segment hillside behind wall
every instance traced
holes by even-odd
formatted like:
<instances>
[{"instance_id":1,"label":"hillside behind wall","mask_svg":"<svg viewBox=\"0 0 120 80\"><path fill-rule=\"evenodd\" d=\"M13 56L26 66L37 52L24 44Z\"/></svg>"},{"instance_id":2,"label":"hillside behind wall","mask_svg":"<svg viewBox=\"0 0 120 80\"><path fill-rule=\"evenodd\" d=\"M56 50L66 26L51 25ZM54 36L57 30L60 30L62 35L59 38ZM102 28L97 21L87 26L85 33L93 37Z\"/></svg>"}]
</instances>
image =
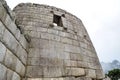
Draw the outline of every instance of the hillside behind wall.
<instances>
[{"instance_id":1,"label":"hillside behind wall","mask_svg":"<svg viewBox=\"0 0 120 80\"><path fill-rule=\"evenodd\" d=\"M21 30L18 28L14 22L14 15L11 14L13 14L9 8L4 0L0 0L0 80L20 80L24 77L26 68L27 54L27 47L28 43L25 38L23 34L21 34Z\"/></svg>"}]
</instances>

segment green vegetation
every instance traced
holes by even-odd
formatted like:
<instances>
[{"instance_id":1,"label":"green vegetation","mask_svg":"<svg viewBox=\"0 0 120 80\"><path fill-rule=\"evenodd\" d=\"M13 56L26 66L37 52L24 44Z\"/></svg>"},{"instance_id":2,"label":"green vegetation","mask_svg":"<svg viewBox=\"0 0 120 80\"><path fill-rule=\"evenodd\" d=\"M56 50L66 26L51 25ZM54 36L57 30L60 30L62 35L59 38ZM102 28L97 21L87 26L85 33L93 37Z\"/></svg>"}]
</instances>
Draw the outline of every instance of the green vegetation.
<instances>
[{"instance_id":1,"label":"green vegetation","mask_svg":"<svg viewBox=\"0 0 120 80\"><path fill-rule=\"evenodd\" d=\"M107 76L111 78L111 80L116 80L120 79L120 69L114 69L110 71L109 71L107 75Z\"/></svg>"}]
</instances>

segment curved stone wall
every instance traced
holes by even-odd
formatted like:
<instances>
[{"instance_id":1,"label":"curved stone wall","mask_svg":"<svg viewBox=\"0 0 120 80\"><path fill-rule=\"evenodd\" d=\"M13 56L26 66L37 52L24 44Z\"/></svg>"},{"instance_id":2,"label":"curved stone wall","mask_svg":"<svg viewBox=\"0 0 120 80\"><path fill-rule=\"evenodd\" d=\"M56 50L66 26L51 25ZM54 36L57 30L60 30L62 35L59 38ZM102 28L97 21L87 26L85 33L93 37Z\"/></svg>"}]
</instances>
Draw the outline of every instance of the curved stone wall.
<instances>
[{"instance_id":1,"label":"curved stone wall","mask_svg":"<svg viewBox=\"0 0 120 80\"><path fill-rule=\"evenodd\" d=\"M35 4L27 3L21 3L15 7L13 11L14 11L16 15L16 19L15 23L22 29L25 35L29 35L30 39L29 50L27 65L27 71L26 75L25 75L28 80L32 80L36 79L41 80L43 79L52 80L98 80L103 78L104 77L101 66L98 59L97 55L91 41L87 32L83 24L80 19L79 19L73 15L61 9L50 6L44 5Z\"/></svg>"}]
</instances>

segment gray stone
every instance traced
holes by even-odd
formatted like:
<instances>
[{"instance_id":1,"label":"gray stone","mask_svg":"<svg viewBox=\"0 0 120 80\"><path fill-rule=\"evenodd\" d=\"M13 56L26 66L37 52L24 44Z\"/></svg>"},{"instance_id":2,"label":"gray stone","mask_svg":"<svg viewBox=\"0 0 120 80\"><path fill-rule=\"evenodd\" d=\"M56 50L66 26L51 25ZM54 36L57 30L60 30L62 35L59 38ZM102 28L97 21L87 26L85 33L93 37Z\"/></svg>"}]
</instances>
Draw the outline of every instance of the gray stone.
<instances>
[{"instance_id":1,"label":"gray stone","mask_svg":"<svg viewBox=\"0 0 120 80\"><path fill-rule=\"evenodd\" d=\"M96 76L96 71L91 69L87 69L85 70L86 72L86 77L94 78L95 80Z\"/></svg>"},{"instance_id":2,"label":"gray stone","mask_svg":"<svg viewBox=\"0 0 120 80\"><path fill-rule=\"evenodd\" d=\"M82 68L67 68L66 71L67 69L66 73L67 75L72 76L84 76L85 74L85 70Z\"/></svg>"},{"instance_id":3,"label":"gray stone","mask_svg":"<svg viewBox=\"0 0 120 80\"><path fill-rule=\"evenodd\" d=\"M27 72L26 76L29 77L42 77L43 75L43 67L39 66L27 66Z\"/></svg>"},{"instance_id":4,"label":"gray stone","mask_svg":"<svg viewBox=\"0 0 120 80\"><path fill-rule=\"evenodd\" d=\"M5 55L6 51L6 47L0 42L0 62L3 62Z\"/></svg>"},{"instance_id":5,"label":"gray stone","mask_svg":"<svg viewBox=\"0 0 120 80\"><path fill-rule=\"evenodd\" d=\"M62 71L60 67L50 66L51 67L47 66L49 67L45 67L43 68L44 72L43 70L44 74L44 77L58 77L62 76Z\"/></svg>"},{"instance_id":6,"label":"gray stone","mask_svg":"<svg viewBox=\"0 0 120 80\"><path fill-rule=\"evenodd\" d=\"M0 22L0 41L2 39L5 28L1 21Z\"/></svg>"},{"instance_id":7,"label":"gray stone","mask_svg":"<svg viewBox=\"0 0 120 80\"><path fill-rule=\"evenodd\" d=\"M13 74L15 72L11 71L13 70L7 69L7 80L12 80Z\"/></svg>"},{"instance_id":8,"label":"gray stone","mask_svg":"<svg viewBox=\"0 0 120 80\"><path fill-rule=\"evenodd\" d=\"M25 66L21 63L22 62L17 59L16 68L16 72L20 74L22 76L24 76L25 72Z\"/></svg>"},{"instance_id":9,"label":"gray stone","mask_svg":"<svg viewBox=\"0 0 120 80\"><path fill-rule=\"evenodd\" d=\"M10 68L10 69L15 70L17 59L17 57L13 55L13 53L7 49L5 59L5 65Z\"/></svg>"},{"instance_id":10,"label":"gray stone","mask_svg":"<svg viewBox=\"0 0 120 80\"><path fill-rule=\"evenodd\" d=\"M14 72L13 75L12 80L21 80L20 76L18 74Z\"/></svg>"},{"instance_id":11,"label":"gray stone","mask_svg":"<svg viewBox=\"0 0 120 80\"><path fill-rule=\"evenodd\" d=\"M6 77L7 72L6 74L7 71L7 68L1 64L0 65L0 80L6 80L7 76Z\"/></svg>"}]
</instances>

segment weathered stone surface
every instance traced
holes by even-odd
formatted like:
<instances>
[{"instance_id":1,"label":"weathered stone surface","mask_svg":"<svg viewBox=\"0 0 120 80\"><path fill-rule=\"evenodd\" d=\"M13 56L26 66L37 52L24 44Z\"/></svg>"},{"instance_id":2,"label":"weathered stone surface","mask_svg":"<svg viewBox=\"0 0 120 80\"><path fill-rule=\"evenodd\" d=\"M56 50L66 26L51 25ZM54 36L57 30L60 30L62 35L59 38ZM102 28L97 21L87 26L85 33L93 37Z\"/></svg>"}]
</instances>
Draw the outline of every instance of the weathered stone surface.
<instances>
[{"instance_id":1,"label":"weathered stone surface","mask_svg":"<svg viewBox=\"0 0 120 80\"><path fill-rule=\"evenodd\" d=\"M3 36L3 41L9 48L13 50L14 54L16 52L17 46L17 42L13 35L6 29L5 28L5 32Z\"/></svg>"},{"instance_id":2,"label":"weathered stone surface","mask_svg":"<svg viewBox=\"0 0 120 80\"><path fill-rule=\"evenodd\" d=\"M49 67L44 67L43 70L44 77L58 77L62 76L62 72L61 67L49 66L51 67L47 66Z\"/></svg>"},{"instance_id":3,"label":"weathered stone surface","mask_svg":"<svg viewBox=\"0 0 120 80\"><path fill-rule=\"evenodd\" d=\"M83 25L82 21L73 15L61 9L50 6L36 4L26 3L19 4L17 7L15 7L14 11L11 11L4 0L1 0L0 3L0 56L0 80L85 80L100 79L104 78L104 76L96 53L88 34Z\"/></svg>"},{"instance_id":4,"label":"weathered stone surface","mask_svg":"<svg viewBox=\"0 0 120 80\"><path fill-rule=\"evenodd\" d=\"M86 76L89 77L94 78L95 80L96 76L96 71L91 69L86 69Z\"/></svg>"},{"instance_id":5,"label":"weathered stone surface","mask_svg":"<svg viewBox=\"0 0 120 80\"><path fill-rule=\"evenodd\" d=\"M27 53L20 44L19 44L17 48L17 53L16 54L22 62L23 63L26 65L27 61Z\"/></svg>"},{"instance_id":6,"label":"weathered stone surface","mask_svg":"<svg viewBox=\"0 0 120 80\"><path fill-rule=\"evenodd\" d=\"M6 80L7 76L6 77L7 72L7 68L1 64L0 65L0 80Z\"/></svg>"},{"instance_id":7,"label":"weathered stone surface","mask_svg":"<svg viewBox=\"0 0 120 80\"><path fill-rule=\"evenodd\" d=\"M2 39L5 28L1 21L0 22L0 41Z\"/></svg>"},{"instance_id":8,"label":"weathered stone surface","mask_svg":"<svg viewBox=\"0 0 120 80\"><path fill-rule=\"evenodd\" d=\"M20 74L22 76L24 76L25 72L25 67L17 58L16 68L16 72Z\"/></svg>"},{"instance_id":9,"label":"weathered stone surface","mask_svg":"<svg viewBox=\"0 0 120 80\"><path fill-rule=\"evenodd\" d=\"M85 70L82 68L67 68L66 71L66 75L73 76L84 76L85 74Z\"/></svg>"},{"instance_id":10,"label":"weathered stone surface","mask_svg":"<svg viewBox=\"0 0 120 80\"><path fill-rule=\"evenodd\" d=\"M0 19L4 22L7 15L6 11L1 2L0 3Z\"/></svg>"},{"instance_id":11,"label":"weathered stone surface","mask_svg":"<svg viewBox=\"0 0 120 80\"><path fill-rule=\"evenodd\" d=\"M13 70L7 69L7 80L12 80L13 74L15 72L11 71Z\"/></svg>"},{"instance_id":12,"label":"weathered stone surface","mask_svg":"<svg viewBox=\"0 0 120 80\"><path fill-rule=\"evenodd\" d=\"M37 66L27 66L27 72L26 76L29 77L33 77L37 78L38 77L42 77L43 75L43 67Z\"/></svg>"},{"instance_id":13,"label":"weathered stone surface","mask_svg":"<svg viewBox=\"0 0 120 80\"><path fill-rule=\"evenodd\" d=\"M5 45L0 42L0 62L3 62L5 55L6 51L6 47L4 46Z\"/></svg>"},{"instance_id":14,"label":"weathered stone surface","mask_svg":"<svg viewBox=\"0 0 120 80\"><path fill-rule=\"evenodd\" d=\"M20 76L18 74L14 72L13 75L12 80L21 80Z\"/></svg>"},{"instance_id":15,"label":"weathered stone surface","mask_svg":"<svg viewBox=\"0 0 120 80\"><path fill-rule=\"evenodd\" d=\"M10 69L15 70L16 67L17 57L13 55L13 53L7 49L5 59L5 65L10 68Z\"/></svg>"},{"instance_id":16,"label":"weathered stone surface","mask_svg":"<svg viewBox=\"0 0 120 80\"><path fill-rule=\"evenodd\" d=\"M96 70L96 77L97 79L101 79L106 76L104 74L102 71L102 70Z\"/></svg>"}]
</instances>

